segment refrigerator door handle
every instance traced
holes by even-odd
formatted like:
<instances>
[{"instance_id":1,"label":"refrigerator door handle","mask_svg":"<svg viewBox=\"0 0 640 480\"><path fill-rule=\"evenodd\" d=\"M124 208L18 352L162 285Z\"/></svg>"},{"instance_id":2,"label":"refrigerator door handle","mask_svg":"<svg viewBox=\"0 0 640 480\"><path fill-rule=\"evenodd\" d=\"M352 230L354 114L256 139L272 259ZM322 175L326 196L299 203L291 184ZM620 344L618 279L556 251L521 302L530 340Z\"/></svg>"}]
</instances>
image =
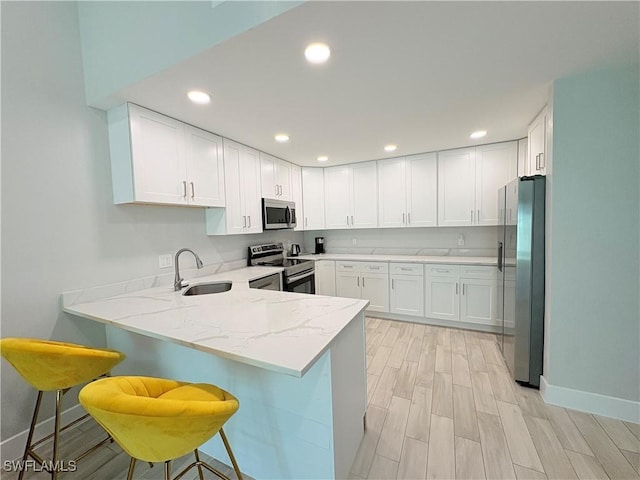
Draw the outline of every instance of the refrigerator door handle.
<instances>
[{"instance_id":1,"label":"refrigerator door handle","mask_svg":"<svg viewBox=\"0 0 640 480\"><path fill-rule=\"evenodd\" d=\"M498 242L498 271L502 272L503 270L503 242Z\"/></svg>"}]
</instances>

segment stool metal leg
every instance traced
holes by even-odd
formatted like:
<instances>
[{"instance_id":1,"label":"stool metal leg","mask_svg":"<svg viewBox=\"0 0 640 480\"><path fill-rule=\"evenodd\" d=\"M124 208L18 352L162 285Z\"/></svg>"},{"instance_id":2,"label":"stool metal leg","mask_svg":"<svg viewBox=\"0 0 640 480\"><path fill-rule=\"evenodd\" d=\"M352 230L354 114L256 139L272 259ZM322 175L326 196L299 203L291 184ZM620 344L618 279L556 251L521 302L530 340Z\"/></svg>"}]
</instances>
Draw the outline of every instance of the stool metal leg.
<instances>
[{"instance_id":1,"label":"stool metal leg","mask_svg":"<svg viewBox=\"0 0 640 480\"><path fill-rule=\"evenodd\" d=\"M198 469L199 477L200 480L204 480L204 478L201 463L199 456L198 450L196 449L195 448L194 452L196 460L196 464Z\"/></svg>"},{"instance_id":2,"label":"stool metal leg","mask_svg":"<svg viewBox=\"0 0 640 480\"><path fill-rule=\"evenodd\" d=\"M127 480L133 480L133 476L135 468L136 460L136 459L132 457L130 463L127 475Z\"/></svg>"},{"instance_id":3,"label":"stool metal leg","mask_svg":"<svg viewBox=\"0 0 640 480\"><path fill-rule=\"evenodd\" d=\"M234 469L237 476L238 480L243 480L243 478L235 458L231 449L227 438L222 427L219 432L225 447L232 463Z\"/></svg>"},{"instance_id":4,"label":"stool metal leg","mask_svg":"<svg viewBox=\"0 0 640 480\"><path fill-rule=\"evenodd\" d=\"M171 460L169 460L164 462L164 468L165 480L171 480L170 475L170 468Z\"/></svg>"},{"instance_id":5,"label":"stool metal leg","mask_svg":"<svg viewBox=\"0 0 640 480\"><path fill-rule=\"evenodd\" d=\"M63 390L56 390L56 404L55 423L53 443L53 450L52 467L51 476L52 480L57 480L58 468L57 462L58 458L59 439L60 425L60 418L61 414Z\"/></svg>"},{"instance_id":6,"label":"stool metal leg","mask_svg":"<svg viewBox=\"0 0 640 480\"><path fill-rule=\"evenodd\" d=\"M38 394L31 423L30 428L28 435L27 441L22 459L22 463L20 469L18 480L22 480L26 472L25 468L27 459L28 459L34 432L37 421L38 416L42 398L43 394L43 391L38 391Z\"/></svg>"}]
</instances>

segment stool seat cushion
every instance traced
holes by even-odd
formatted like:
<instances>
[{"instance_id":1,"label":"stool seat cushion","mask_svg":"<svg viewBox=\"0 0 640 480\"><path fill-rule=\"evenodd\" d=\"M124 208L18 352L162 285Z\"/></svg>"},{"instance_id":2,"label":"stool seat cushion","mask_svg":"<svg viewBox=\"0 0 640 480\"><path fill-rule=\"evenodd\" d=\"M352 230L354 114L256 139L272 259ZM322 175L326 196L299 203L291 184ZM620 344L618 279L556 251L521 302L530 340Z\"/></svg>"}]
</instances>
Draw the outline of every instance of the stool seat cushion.
<instances>
[{"instance_id":1,"label":"stool seat cushion","mask_svg":"<svg viewBox=\"0 0 640 480\"><path fill-rule=\"evenodd\" d=\"M38 390L45 391L61 390L90 381L108 372L125 358L124 354L113 350L93 348L75 344L29 338L2 338L0 342L0 352L14 367L25 380Z\"/></svg>"},{"instance_id":2,"label":"stool seat cushion","mask_svg":"<svg viewBox=\"0 0 640 480\"><path fill-rule=\"evenodd\" d=\"M129 377L104 378L86 385L79 394L80 403L129 455L137 459L150 462L158 462L174 459L193 451L217 433L224 424L239 408L238 400L231 394L213 385L205 384L192 384L173 380L149 377Z\"/></svg>"}]
</instances>

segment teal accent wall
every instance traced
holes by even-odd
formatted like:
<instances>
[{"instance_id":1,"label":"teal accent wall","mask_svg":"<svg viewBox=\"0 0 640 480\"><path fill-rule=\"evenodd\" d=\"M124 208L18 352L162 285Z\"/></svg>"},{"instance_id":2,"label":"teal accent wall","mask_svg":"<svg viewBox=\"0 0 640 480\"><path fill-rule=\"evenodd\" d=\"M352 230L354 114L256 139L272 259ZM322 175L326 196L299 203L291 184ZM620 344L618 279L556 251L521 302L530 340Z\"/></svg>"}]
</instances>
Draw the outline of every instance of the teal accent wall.
<instances>
[{"instance_id":1,"label":"teal accent wall","mask_svg":"<svg viewBox=\"0 0 640 480\"><path fill-rule=\"evenodd\" d=\"M304 3L303 1L228 1L222 2L194 1L79 1L78 9L87 104L104 109L114 106L111 95L123 88L155 74L188 58Z\"/></svg>"},{"instance_id":2,"label":"teal accent wall","mask_svg":"<svg viewBox=\"0 0 640 480\"><path fill-rule=\"evenodd\" d=\"M550 307L547 381L553 385L633 401L640 401L640 304L639 293L640 199L639 195L640 163L640 100L639 69L637 65L605 69L556 80L553 91L553 156L552 235L550 277Z\"/></svg>"}]
</instances>

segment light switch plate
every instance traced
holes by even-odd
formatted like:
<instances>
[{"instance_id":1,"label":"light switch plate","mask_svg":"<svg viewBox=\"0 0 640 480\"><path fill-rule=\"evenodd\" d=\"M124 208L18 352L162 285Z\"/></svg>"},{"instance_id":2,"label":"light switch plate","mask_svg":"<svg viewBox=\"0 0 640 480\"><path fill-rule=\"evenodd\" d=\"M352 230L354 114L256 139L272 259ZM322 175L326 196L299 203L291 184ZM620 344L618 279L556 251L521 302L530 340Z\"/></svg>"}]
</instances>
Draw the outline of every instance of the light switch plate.
<instances>
[{"instance_id":1,"label":"light switch plate","mask_svg":"<svg viewBox=\"0 0 640 480\"><path fill-rule=\"evenodd\" d=\"M458 246L464 246L465 244L465 239L463 234L459 234L458 239Z\"/></svg>"},{"instance_id":2,"label":"light switch plate","mask_svg":"<svg viewBox=\"0 0 640 480\"><path fill-rule=\"evenodd\" d=\"M161 269L170 268L172 263L172 255L170 254L164 254L159 256L159 268Z\"/></svg>"}]
</instances>

